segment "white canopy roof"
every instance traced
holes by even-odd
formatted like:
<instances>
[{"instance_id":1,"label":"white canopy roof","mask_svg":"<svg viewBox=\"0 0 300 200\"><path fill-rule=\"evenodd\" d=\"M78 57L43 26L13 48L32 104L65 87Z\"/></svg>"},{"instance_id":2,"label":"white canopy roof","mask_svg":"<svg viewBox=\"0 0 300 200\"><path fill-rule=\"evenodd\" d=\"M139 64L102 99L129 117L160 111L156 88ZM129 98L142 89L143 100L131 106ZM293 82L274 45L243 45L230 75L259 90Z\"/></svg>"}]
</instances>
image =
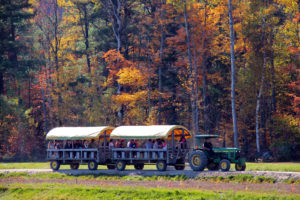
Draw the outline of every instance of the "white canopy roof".
<instances>
[{"instance_id":1,"label":"white canopy roof","mask_svg":"<svg viewBox=\"0 0 300 200\"><path fill-rule=\"evenodd\" d=\"M112 132L110 136L111 139L154 139L163 138L167 139L167 138L171 139L172 137L172 131L174 130L175 137L178 138L182 136L182 130L184 130L184 134L186 138L190 138L191 136L190 132L184 127L183 126L175 125L152 125L150 126L122 126L115 128Z\"/></svg>"},{"instance_id":2,"label":"white canopy roof","mask_svg":"<svg viewBox=\"0 0 300 200\"><path fill-rule=\"evenodd\" d=\"M99 138L99 136L104 134L105 130L107 135L109 135L114 128L115 127L104 126L100 126L102 127L61 127L55 128L49 131L46 137L47 140L63 140L70 139L68 140L86 139L95 139Z\"/></svg>"}]
</instances>

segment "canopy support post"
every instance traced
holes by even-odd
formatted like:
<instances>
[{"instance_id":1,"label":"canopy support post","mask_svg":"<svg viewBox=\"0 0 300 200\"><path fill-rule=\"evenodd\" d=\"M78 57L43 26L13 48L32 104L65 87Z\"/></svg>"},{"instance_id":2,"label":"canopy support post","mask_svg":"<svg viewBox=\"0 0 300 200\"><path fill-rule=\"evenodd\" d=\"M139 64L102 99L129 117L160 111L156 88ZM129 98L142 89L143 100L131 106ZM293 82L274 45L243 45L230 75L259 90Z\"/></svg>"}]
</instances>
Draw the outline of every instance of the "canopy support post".
<instances>
[{"instance_id":1,"label":"canopy support post","mask_svg":"<svg viewBox=\"0 0 300 200\"><path fill-rule=\"evenodd\" d=\"M174 159L174 155L175 143L175 139L174 130L172 130L172 159Z\"/></svg>"},{"instance_id":2,"label":"canopy support post","mask_svg":"<svg viewBox=\"0 0 300 200\"><path fill-rule=\"evenodd\" d=\"M104 131L104 145L103 146L105 150L106 148L106 142L107 144L106 135L106 131Z\"/></svg>"}]
</instances>

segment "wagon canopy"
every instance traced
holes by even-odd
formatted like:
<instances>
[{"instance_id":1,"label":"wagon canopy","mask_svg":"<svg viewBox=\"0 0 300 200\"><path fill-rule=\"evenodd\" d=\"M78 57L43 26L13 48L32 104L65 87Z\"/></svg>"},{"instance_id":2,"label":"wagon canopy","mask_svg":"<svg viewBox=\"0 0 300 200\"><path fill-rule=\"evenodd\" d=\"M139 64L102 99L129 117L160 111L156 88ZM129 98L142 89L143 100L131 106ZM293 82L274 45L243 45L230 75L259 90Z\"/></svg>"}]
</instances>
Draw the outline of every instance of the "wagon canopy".
<instances>
[{"instance_id":1,"label":"wagon canopy","mask_svg":"<svg viewBox=\"0 0 300 200\"><path fill-rule=\"evenodd\" d=\"M114 128L115 127L106 126L103 126L99 127L61 127L55 128L49 131L46 137L47 140L71 140L90 139L97 139L100 137L104 137L104 134L109 135L111 135L110 134Z\"/></svg>"},{"instance_id":2,"label":"wagon canopy","mask_svg":"<svg viewBox=\"0 0 300 200\"><path fill-rule=\"evenodd\" d=\"M176 125L153 125L149 126L122 126L115 128L112 132L110 136L111 139L172 139L172 131L174 131L174 135L175 139L179 139L183 135L187 138L191 138L191 134L190 134L189 130L182 126Z\"/></svg>"}]
</instances>

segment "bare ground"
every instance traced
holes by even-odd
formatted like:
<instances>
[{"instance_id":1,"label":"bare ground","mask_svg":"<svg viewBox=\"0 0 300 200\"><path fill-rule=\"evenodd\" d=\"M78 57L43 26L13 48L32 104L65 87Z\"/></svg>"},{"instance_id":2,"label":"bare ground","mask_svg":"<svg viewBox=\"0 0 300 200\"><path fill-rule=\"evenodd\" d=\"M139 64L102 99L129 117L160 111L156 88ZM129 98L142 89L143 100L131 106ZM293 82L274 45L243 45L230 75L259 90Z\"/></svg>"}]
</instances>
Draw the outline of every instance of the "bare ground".
<instances>
[{"instance_id":1,"label":"bare ground","mask_svg":"<svg viewBox=\"0 0 300 200\"><path fill-rule=\"evenodd\" d=\"M167 171L162 172L155 170L126 170L122 171L112 170L96 170L94 171L81 169L77 170L73 170L65 169L56 171L54 172L72 175L85 175L90 174L101 175L101 174L105 175L140 176L160 176L158 175L167 176L171 176L184 175L189 178L200 177L222 176L225 177L231 175L247 174L255 176L262 176L275 178L278 182L282 182L283 180L294 179L300 179L300 172L292 172L258 171L230 171L226 172L218 171L204 171L200 172L194 171L189 168L185 170L181 171L174 170L170 166ZM48 169L0 169L0 173L25 172L29 174L44 173L50 173L55 171Z\"/></svg>"},{"instance_id":2,"label":"bare ground","mask_svg":"<svg viewBox=\"0 0 300 200\"><path fill-rule=\"evenodd\" d=\"M190 189L195 189L219 191L238 191L275 192L289 194L300 194L300 184L286 184L282 183L283 180L292 179L300 179L300 172L282 172L260 171L246 171L242 172L234 171L223 172L219 171L210 171L196 172L189 169L181 171L176 171L169 167L168 170L164 172L160 172L156 170L127 170L123 171L111 170L98 170L94 171L86 170L59 170L55 172L72 175L85 175L89 174L102 175L116 175L139 176L152 176L159 175L168 176L184 175L191 178L198 177L224 176L243 174L247 174L257 176L273 177L277 180L275 184L261 183L216 183L208 181L187 180L183 181L137 181L115 180L90 180L74 179L70 180L54 179L45 180L37 179L5 178L0 179L0 184L22 183L26 184L33 183L35 184L40 183L53 183L76 184L90 185L109 186L120 186L118 187L127 186L135 187L137 186L151 188L167 188ZM0 173L25 172L29 174L42 173L49 173L53 172L51 169L1 169Z\"/></svg>"},{"instance_id":3,"label":"bare ground","mask_svg":"<svg viewBox=\"0 0 300 200\"><path fill-rule=\"evenodd\" d=\"M279 183L273 184L263 183L259 184L245 183L216 183L205 181L185 180L187 181L135 181L113 180L81 180L77 179L71 180L65 180L53 179L49 180L31 179L26 179L11 178L7 179L0 179L0 184L6 184L19 183L28 184L51 183L70 184L93 185L103 186L134 187L161 188L166 188L189 189L203 190L224 191L251 191L267 193L268 192L273 192L285 194L296 194L300 195L300 184L287 184Z\"/></svg>"}]
</instances>

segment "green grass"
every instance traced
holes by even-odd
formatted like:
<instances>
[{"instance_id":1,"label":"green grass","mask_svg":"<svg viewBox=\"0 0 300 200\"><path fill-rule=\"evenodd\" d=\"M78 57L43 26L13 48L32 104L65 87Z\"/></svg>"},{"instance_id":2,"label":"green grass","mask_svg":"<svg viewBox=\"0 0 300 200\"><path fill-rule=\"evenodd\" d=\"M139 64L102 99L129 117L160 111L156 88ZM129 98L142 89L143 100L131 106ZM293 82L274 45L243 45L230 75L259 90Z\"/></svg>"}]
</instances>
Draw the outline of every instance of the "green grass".
<instances>
[{"instance_id":1,"label":"green grass","mask_svg":"<svg viewBox=\"0 0 300 200\"><path fill-rule=\"evenodd\" d=\"M295 172L300 172L300 163L291 162L287 162L279 163L280 162L272 163L252 163L248 162L247 165L246 171L281 171L288 172L286 171ZM29 162L27 163L0 163L0 169L50 169L49 162ZM145 165L145 169L151 169L156 170L156 166L154 165ZM70 165L61 165L60 169L70 169ZM107 167L99 164L98 169L107 169ZM87 169L87 165L81 165L79 169ZM126 169L134 169L132 165L130 166L126 166ZM235 170L233 163L231 166L231 170Z\"/></svg>"},{"instance_id":2,"label":"green grass","mask_svg":"<svg viewBox=\"0 0 300 200\"><path fill-rule=\"evenodd\" d=\"M76 179L81 180L111 180L134 181L179 181L192 180L207 181L219 183L219 182L230 183L275 183L276 179L269 177L262 176L244 175L231 175L223 177L224 176L211 176L190 178L185 176L186 175L168 176L131 176L111 175L101 174L79 175L71 175L59 173L45 173L29 174L25 172L16 172L14 173L7 173L9 174L0 173L0 179L17 178L22 179L57 180L72 180ZM285 180L284 183L289 184L299 184L300 180L296 179L292 179L290 180Z\"/></svg>"},{"instance_id":3,"label":"green grass","mask_svg":"<svg viewBox=\"0 0 300 200\"><path fill-rule=\"evenodd\" d=\"M137 200L142 199L159 199L163 200L180 199L184 200L187 199L192 200L196 199L203 200L216 200L218 199L223 200L227 199L236 200L258 200L262 199L267 200L299 200L300 196L298 195L279 194L273 192L263 193L224 191L214 191L178 189L159 189L140 187L128 187L94 186L78 185L56 184L58 183L52 184L44 183L42 184L12 184L0 185L0 199L6 200L15 199L26 199L39 200L62 199L66 200L71 199L113 199L117 200L120 199L124 200L131 199Z\"/></svg>"},{"instance_id":4,"label":"green grass","mask_svg":"<svg viewBox=\"0 0 300 200\"><path fill-rule=\"evenodd\" d=\"M265 163L249 163L248 161L246 170L251 171L275 171L292 172L300 172L300 163L292 162L283 162ZM233 167L232 169L234 169Z\"/></svg>"}]
</instances>

